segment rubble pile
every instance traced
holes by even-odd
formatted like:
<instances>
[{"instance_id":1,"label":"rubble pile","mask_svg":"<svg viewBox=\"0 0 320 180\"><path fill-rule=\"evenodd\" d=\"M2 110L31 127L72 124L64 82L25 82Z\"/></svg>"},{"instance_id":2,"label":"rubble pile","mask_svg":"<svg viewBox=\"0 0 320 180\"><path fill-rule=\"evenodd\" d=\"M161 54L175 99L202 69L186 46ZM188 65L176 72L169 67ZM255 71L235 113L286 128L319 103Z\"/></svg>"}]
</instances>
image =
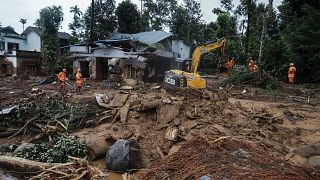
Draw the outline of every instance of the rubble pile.
<instances>
[{"instance_id":1,"label":"rubble pile","mask_svg":"<svg viewBox=\"0 0 320 180\"><path fill-rule=\"evenodd\" d=\"M49 152L52 148L52 140L59 135L70 135L80 138L84 143L80 149L86 148L85 153L78 157L87 156L88 161L84 160L87 164L103 158L103 168L118 170L129 172L142 168L138 173L138 179L194 179L206 176L216 179L220 179L224 177L236 178L261 178L267 176L277 179L294 179L313 178L317 171L313 175L307 170L293 166L280 159L292 151L291 147L299 142L293 140L297 133L284 126L286 120L297 123L303 121L304 117L297 116L297 112L286 112L281 116L262 108L258 109L254 107L242 106L240 102L231 102L228 96L228 90L207 88L204 92L189 93L185 91L177 91L165 89L157 84L146 84L140 87L134 86L124 86L120 88L96 88L93 83L83 94L74 94L70 89L66 96L57 92L54 84L30 86L21 90L24 95L17 96L17 100L9 102L10 98L6 99L6 103L1 105L2 111L0 115L0 137L10 137L4 141L7 145L2 148L10 152L22 143L29 143L46 144ZM60 169L58 173L48 170L52 165L42 169L38 179L49 177L77 177L73 175L89 174L84 163ZM128 142L136 142L134 146L126 146L127 152L123 151L122 162L111 153L116 154L126 148L114 148L117 142ZM125 155L132 152L139 154L139 163L132 165L131 158ZM64 164L73 163L68 157L64 156ZM117 167L123 162L128 165L124 168ZM0 160L0 168L7 159ZM52 161L42 160L47 163ZM35 154L34 160L38 160ZM83 169L78 170L83 165Z\"/></svg>"},{"instance_id":2,"label":"rubble pile","mask_svg":"<svg viewBox=\"0 0 320 180\"><path fill-rule=\"evenodd\" d=\"M155 165L145 171L140 171L138 174L139 179L198 179L204 176L206 176L212 179L223 179L227 177L233 179L263 179L267 177L269 179L315 179L320 175L311 173L311 171L294 166L276 158L270 156L255 145L245 143L241 141L229 138L214 142L210 142L202 138L198 137L182 145L180 149L175 153L165 158Z\"/></svg>"}]
</instances>

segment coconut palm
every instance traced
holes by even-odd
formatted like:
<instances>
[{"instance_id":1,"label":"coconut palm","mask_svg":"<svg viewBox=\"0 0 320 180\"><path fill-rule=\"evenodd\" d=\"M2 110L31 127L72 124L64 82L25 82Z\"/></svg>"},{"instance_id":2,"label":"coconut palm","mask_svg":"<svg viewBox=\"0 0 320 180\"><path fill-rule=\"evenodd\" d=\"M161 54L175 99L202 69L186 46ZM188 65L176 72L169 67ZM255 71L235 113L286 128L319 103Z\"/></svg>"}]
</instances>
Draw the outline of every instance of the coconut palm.
<instances>
[{"instance_id":1,"label":"coconut palm","mask_svg":"<svg viewBox=\"0 0 320 180\"><path fill-rule=\"evenodd\" d=\"M19 22L22 23L23 29L24 32L24 26L27 22L27 19L25 19L21 18Z\"/></svg>"}]
</instances>

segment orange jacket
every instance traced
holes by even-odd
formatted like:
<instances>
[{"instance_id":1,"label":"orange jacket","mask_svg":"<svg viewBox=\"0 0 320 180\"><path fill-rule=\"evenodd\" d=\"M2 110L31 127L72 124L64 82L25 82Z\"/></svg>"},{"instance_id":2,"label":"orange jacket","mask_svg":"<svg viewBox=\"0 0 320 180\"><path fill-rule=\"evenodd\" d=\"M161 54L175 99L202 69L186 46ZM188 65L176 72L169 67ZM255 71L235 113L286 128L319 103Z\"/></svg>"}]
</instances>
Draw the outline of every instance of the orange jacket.
<instances>
[{"instance_id":1,"label":"orange jacket","mask_svg":"<svg viewBox=\"0 0 320 180\"><path fill-rule=\"evenodd\" d=\"M58 78L59 80L64 82L65 80L66 82L66 73L65 72L61 72L58 74Z\"/></svg>"},{"instance_id":2,"label":"orange jacket","mask_svg":"<svg viewBox=\"0 0 320 180\"><path fill-rule=\"evenodd\" d=\"M76 77L76 83L77 85L81 85L82 86L84 81L83 80L81 72L77 72Z\"/></svg>"},{"instance_id":3,"label":"orange jacket","mask_svg":"<svg viewBox=\"0 0 320 180\"><path fill-rule=\"evenodd\" d=\"M249 62L248 66L250 70L253 70L255 67L255 63L253 61L249 61Z\"/></svg>"},{"instance_id":4,"label":"orange jacket","mask_svg":"<svg viewBox=\"0 0 320 180\"><path fill-rule=\"evenodd\" d=\"M290 78L294 78L296 72L296 68L294 67L290 67L288 71L288 77Z\"/></svg>"},{"instance_id":5,"label":"orange jacket","mask_svg":"<svg viewBox=\"0 0 320 180\"><path fill-rule=\"evenodd\" d=\"M235 64L235 61L232 59L228 61L227 66L228 69L232 69Z\"/></svg>"}]
</instances>

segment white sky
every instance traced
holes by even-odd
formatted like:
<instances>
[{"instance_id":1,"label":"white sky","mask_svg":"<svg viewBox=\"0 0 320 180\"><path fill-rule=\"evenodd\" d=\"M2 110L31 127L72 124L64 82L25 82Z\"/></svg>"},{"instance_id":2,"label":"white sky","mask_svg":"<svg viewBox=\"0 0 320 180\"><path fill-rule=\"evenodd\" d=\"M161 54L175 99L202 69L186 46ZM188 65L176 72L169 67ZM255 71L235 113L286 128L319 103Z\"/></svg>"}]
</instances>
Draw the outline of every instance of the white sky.
<instances>
[{"instance_id":1,"label":"white sky","mask_svg":"<svg viewBox=\"0 0 320 180\"><path fill-rule=\"evenodd\" d=\"M25 24L25 27L32 26L35 21L39 16L39 11L43 8L48 6L57 5L61 5L63 9L64 15L64 20L62 24L62 31L69 32L68 28L68 24L72 21L72 15L69 11L71 6L77 5L83 13L87 8L91 2L91 0L1 0L0 5L0 21L3 26L12 26L18 33L22 33L22 24L19 22L21 17L27 19L27 24ZM220 0L198 0L201 4L201 8L203 15L203 19L207 22L215 21L216 17L212 12L212 9L220 6ZM274 7L280 5L282 0L274 0ZM137 4L140 10L140 0L130 0ZM233 0L236 7L240 0ZM258 0L258 2L262 2L267 3L269 0ZM117 4L118 3L124 0L116 0ZM183 2L183 0L178 0L179 4Z\"/></svg>"}]
</instances>

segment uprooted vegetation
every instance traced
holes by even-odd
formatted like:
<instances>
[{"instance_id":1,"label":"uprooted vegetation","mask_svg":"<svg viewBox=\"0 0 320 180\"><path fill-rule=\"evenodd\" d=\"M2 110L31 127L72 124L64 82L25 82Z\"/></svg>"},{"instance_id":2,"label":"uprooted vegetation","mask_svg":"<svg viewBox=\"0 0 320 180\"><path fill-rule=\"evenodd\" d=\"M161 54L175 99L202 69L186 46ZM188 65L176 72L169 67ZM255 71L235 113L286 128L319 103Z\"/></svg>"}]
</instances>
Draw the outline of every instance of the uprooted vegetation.
<instances>
[{"instance_id":1,"label":"uprooted vegetation","mask_svg":"<svg viewBox=\"0 0 320 180\"><path fill-rule=\"evenodd\" d=\"M68 156L75 157L84 158L87 154L85 143L77 138L72 136L60 136L58 137L54 137L53 139L48 142L44 142L36 144L35 144L31 147L23 149L22 150L17 152L14 156L37 161L41 162L58 163L65 163L69 161L69 160Z\"/></svg>"},{"instance_id":2,"label":"uprooted vegetation","mask_svg":"<svg viewBox=\"0 0 320 180\"><path fill-rule=\"evenodd\" d=\"M264 88L273 88L273 89L279 86L279 82L273 77L267 74L265 71L261 70L257 72L249 70L246 66L239 65L235 65L233 68L229 77L220 83L224 86L228 84L241 85L251 85Z\"/></svg>"}]
</instances>

